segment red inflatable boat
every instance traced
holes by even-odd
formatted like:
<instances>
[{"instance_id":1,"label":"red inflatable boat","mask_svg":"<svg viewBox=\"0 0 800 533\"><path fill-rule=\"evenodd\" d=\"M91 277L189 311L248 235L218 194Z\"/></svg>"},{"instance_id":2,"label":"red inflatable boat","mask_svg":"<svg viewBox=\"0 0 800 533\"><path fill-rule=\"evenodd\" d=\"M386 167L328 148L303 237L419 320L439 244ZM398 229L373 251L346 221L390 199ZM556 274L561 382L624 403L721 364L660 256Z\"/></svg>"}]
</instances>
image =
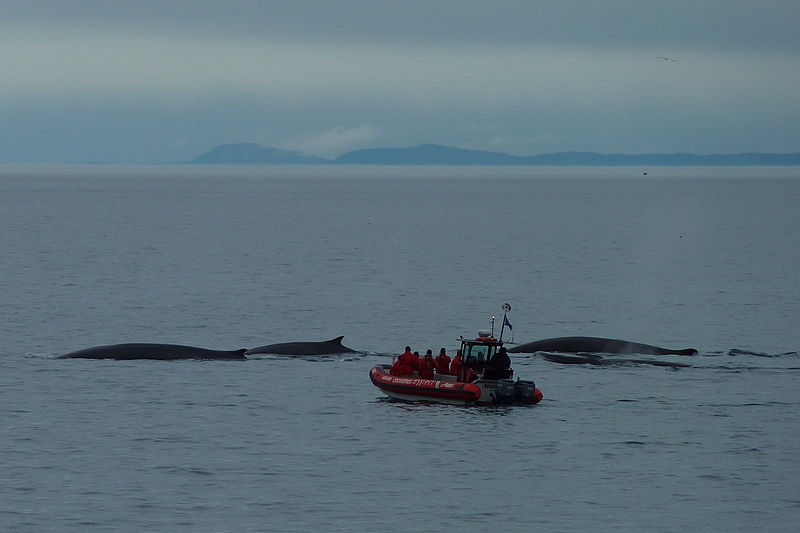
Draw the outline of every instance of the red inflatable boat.
<instances>
[{"instance_id":1,"label":"red inflatable boat","mask_svg":"<svg viewBox=\"0 0 800 533\"><path fill-rule=\"evenodd\" d=\"M459 381L455 375L434 372L434 379L420 379L417 370L410 376L399 376L390 374L391 364L377 365L370 370L370 379L375 386L388 396L397 400L431 402L463 405L505 403L535 404L543 399L542 391L536 387L533 381L505 379L484 379L483 370L494 355L503 345L502 340L495 339L488 331L480 331L477 339L471 340L461 338L461 352L463 356L464 366L473 370L473 379L466 381ZM504 324L508 322L504 315Z\"/></svg>"}]
</instances>

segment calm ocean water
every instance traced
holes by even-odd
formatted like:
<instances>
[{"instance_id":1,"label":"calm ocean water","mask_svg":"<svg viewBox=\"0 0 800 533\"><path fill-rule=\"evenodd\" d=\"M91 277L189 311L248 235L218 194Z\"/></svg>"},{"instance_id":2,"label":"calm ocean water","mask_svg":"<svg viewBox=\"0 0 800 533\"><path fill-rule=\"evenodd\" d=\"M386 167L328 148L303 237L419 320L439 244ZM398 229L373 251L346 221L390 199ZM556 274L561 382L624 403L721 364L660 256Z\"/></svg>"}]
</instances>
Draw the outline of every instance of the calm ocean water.
<instances>
[{"instance_id":1,"label":"calm ocean water","mask_svg":"<svg viewBox=\"0 0 800 533\"><path fill-rule=\"evenodd\" d=\"M800 400L797 383L800 372L800 168L211 167L0 166L0 296L0 532L157 531L524 531L795 532L800 526ZM390 403L369 383L368 369L410 344L417 350L457 347L456 338L486 327L503 302L511 303L514 341L569 335L605 336L701 351L682 369L632 364L605 366L559 365L531 355L513 358L517 376L536 380L546 397L537 407L464 407ZM160 341L231 350L285 341L330 339L339 335L366 356L301 359L265 357L241 362L56 360L61 353L101 344Z\"/></svg>"}]
</instances>

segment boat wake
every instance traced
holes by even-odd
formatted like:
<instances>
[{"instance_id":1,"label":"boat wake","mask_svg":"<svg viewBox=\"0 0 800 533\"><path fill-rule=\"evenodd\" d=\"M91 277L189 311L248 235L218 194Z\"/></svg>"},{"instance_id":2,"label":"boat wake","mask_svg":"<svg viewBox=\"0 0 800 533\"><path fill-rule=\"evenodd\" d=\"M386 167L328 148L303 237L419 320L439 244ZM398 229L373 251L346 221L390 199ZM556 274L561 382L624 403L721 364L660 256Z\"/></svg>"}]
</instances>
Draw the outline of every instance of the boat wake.
<instances>
[{"instance_id":1,"label":"boat wake","mask_svg":"<svg viewBox=\"0 0 800 533\"><path fill-rule=\"evenodd\" d=\"M542 359L554 363L575 365L612 367L629 366L650 366L665 367L672 370L687 368L724 370L738 372L742 371L765 370L771 371L782 370L798 370L796 363L799 352L788 352L777 354L772 354L736 349L732 349L725 352L716 352L702 353L690 358L681 357L680 360L668 360L651 358L647 356L627 357L621 357L611 354L600 354L590 353L570 354L546 352L537 352L529 357ZM518 356L514 359L523 359Z\"/></svg>"},{"instance_id":2,"label":"boat wake","mask_svg":"<svg viewBox=\"0 0 800 533\"><path fill-rule=\"evenodd\" d=\"M727 351L726 355L731 356L750 356L772 358L797 356L800 355L798 351L775 354L764 353L745 350L733 348Z\"/></svg>"}]
</instances>

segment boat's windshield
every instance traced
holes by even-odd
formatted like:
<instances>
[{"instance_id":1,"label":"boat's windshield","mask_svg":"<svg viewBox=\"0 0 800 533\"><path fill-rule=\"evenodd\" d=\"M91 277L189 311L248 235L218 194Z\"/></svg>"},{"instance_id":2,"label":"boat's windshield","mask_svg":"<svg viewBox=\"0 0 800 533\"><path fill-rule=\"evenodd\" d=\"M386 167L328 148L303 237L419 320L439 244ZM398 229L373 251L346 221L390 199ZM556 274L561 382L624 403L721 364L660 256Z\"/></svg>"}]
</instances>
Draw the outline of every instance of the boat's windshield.
<instances>
[{"instance_id":1,"label":"boat's windshield","mask_svg":"<svg viewBox=\"0 0 800 533\"><path fill-rule=\"evenodd\" d=\"M468 359L473 356L477 361L487 362L494 354L496 347L497 346L480 344L466 344L463 349L464 359Z\"/></svg>"}]
</instances>

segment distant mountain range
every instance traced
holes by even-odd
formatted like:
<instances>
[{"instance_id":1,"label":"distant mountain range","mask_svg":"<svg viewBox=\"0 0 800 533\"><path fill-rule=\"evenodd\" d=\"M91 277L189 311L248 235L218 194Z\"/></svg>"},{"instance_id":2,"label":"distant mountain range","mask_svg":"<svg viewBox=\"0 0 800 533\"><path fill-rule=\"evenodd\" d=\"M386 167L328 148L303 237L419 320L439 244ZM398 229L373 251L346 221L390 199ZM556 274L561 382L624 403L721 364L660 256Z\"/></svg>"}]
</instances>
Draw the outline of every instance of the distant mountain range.
<instances>
[{"instance_id":1,"label":"distant mountain range","mask_svg":"<svg viewBox=\"0 0 800 533\"><path fill-rule=\"evenodd\" d=\"M423 144L406 148L381 148L363 149L345 153L333 159L310 156L298 152L266 147L253 143L239 143L218 146L188 162L192 164L282 164L411 165L522 165L643 166L726 166L763 165L800 165L800 152L790 153L768 153L702 154L684 153L660 154L605 154L590 152L562 152L528 156L518 156L505 153L463 149L433 144Z\"/></svg>"}]
</instances>

